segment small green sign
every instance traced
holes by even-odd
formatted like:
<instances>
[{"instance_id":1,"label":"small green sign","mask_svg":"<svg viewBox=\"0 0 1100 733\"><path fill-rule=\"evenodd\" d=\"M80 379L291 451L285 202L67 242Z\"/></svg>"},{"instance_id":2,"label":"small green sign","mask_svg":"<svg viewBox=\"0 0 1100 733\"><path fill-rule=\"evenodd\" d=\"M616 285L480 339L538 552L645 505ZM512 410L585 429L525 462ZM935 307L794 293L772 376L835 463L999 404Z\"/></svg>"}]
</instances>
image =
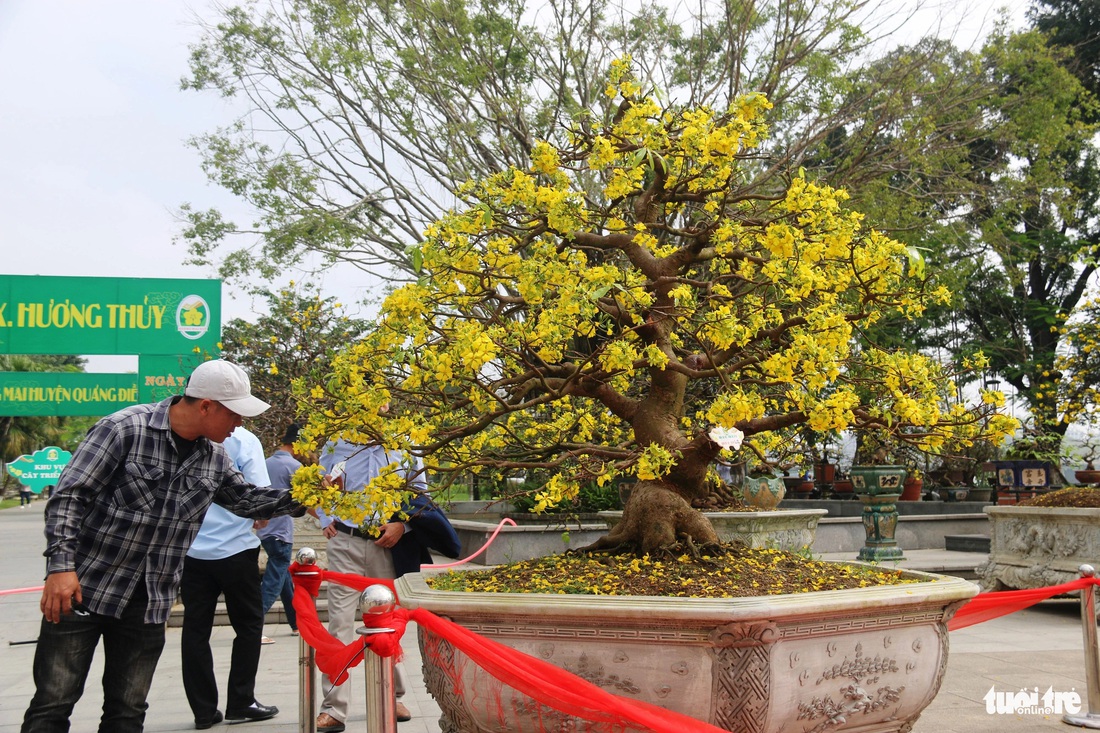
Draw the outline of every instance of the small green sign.
<instances>
[{"instance_id":1,"label":"small green sign","mask_svg":"<svg viewBox=\"0 0 1100 733\"><path fill-rule=\"evenodd\" d=\"M32 455L23 455L7 465L7 472L23 485L27 487L34 493L41 493L45 487L56 485L63 469L71 461L72 453L55 446L48 446L36 452Z\"/></svg>"},{"instance_id":2,"label":"small green sign","mask_svg":"<svg viewBox=\"0 0 1100 733\"><path fill-rule=\"evenodd\" d=\"M104 374L61 372L0 372L0 416L102 416L138 402L137 374Z\"/></svg>"},{"instance_id":3,"label":"small green sign","mask_svg":"<svg viewBox=\"0 0 1100 733\"><path fill-rule=\"evenodd\" d=\"M192 354L174 356L142 355L139 360L138 398L141 403L157 402L173 395L182 394L187 380L194 368L207 359L206 355ZM210 358L216 358L214 354Z\"/></svg>"},{"instance_id":4,"label":"small green sign","mask_svg":"<svg viewBox=\"0 0 1100 733\"><path fill-rule=\"evenodd\" d=\"M83 355L106 354L182 354L214 351L220 339L221 319L221 281L188 279L101 278L0 275L0 354L68 354Z\"/></svg>"}]
</instances>

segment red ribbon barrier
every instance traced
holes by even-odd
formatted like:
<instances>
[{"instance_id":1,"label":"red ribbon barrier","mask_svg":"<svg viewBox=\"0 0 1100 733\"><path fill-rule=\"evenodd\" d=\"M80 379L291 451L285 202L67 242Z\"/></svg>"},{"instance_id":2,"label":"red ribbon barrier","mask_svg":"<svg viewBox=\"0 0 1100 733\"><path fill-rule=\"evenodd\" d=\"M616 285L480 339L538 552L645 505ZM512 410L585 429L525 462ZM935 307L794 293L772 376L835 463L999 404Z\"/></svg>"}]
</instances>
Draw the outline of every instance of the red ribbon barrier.
<instances>
[{"instance_id":1,"label":"red ribbon barrier","mask_svg":"<svg viewBox=\"0 0 1100 733\"><path fill-rule=\"evenodd\" d=\"M384 657L400 655L400 641L408 622L412 621L445 639L474 663L508 686L546 706L571 716L620 728L640 727L659 733L725 733L721 728L660 707L615 695L549 663L483 637L423 609L410 611L397 607L389 614L364 614L364 625L394 628L397 633L373 635L345 644L331 636L318 619L312 598L317 596L322 580L335 582L360 591L371 585L381 583L393 589L393 581L327 571L314 566L302 566L295 562L289 569L296 586L294 600L300 634L315 650L317 666L338 685L347 679L347 669L359 663L366 647Z\"/></svg>"},{"instance_id":2,"label":"red ribbon barrier","mask_svg":"<svg viewBox=\"0 0 1100 733\"><path fill-rule=\"evenodd\" d=\"M1100 583L1096 578L1080 578L1063 584L1033 589L981 593L971 599L961 607L948 624L948 630L953 631L1019 611L1052 597L1083 589Z\"/></svg>"}]
</instances>

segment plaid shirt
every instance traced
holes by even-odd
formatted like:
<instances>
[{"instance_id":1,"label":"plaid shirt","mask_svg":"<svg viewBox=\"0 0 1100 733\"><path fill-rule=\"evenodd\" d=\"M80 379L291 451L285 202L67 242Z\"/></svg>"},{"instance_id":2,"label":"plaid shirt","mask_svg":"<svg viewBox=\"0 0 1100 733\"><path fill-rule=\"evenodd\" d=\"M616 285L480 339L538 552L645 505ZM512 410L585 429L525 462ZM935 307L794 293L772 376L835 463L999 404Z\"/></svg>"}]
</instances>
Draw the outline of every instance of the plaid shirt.
<instances>
[{"instance_id":1,"label":"plaid shirt","mask_svg":"<svg viewBox=\"0 0 1100 733\"><path fill-rule=\"evenodd\" d=\"M262 519L278 514L300 513L302 507L291 499L287 489L258 488L246 482L221 446L199 437L190 455L181 462L171 435L168 409L177 397L157 403L130 407L103 418L89 431L63 472L46 508L47 573L76 571L84 602L92 612L119 618L139 582L145 582L149 600L145 616L145 623L165 623L176 599L184 558L196 535L209 505L215 502L238 515Z\"/></svg>"}]
</instances>

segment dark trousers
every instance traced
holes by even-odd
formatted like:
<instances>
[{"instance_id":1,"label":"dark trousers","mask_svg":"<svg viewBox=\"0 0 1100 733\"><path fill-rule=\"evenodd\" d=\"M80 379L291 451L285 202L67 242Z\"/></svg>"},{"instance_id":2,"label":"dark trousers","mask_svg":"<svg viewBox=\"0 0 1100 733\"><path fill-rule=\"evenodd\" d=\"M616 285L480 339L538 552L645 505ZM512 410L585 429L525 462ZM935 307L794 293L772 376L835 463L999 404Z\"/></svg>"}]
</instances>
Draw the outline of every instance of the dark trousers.
<instances>
[{"instance_id":1,"label":"dark trousers","mask_svg":"<svg viewBox=\"0 0 1100 733\"><path fill-rule=\"evenodd\" d=\"M265 616L273 605L276 597L280 597L291 629L297 629L296 613L293 607L294 586L288 570L292 557L292 544L273 537L263 537L261 543L268 557L261 583L262 610Z\"/></svg>"},{"instance_id":2,"label":"dark trousers","mask_svg":"<svg viewBox=\"0 0 1100 733\"><path fill-rule=\"evenodd\" d=\"M147 603L144 586L139 585L139 594L127 606L120 619L94 614L87 616L65 615L57 625L42 620L32 671L37 690L25 714L21 733L66 733L70 727L69 718L76 703L81 697L96 647L101 637L104 645L103 709L99 733L141 733L148 705L147 699L153 675L165 642L165 624L144 624L144 614Z\"/></svg>"},{"instance_id":3,"label":"dark trousers","mask_svg":"<svg viewBox=\"0 0 1100 733\"><path fill-rule=\"evenodd\" d=\"M255 680L259 661L263 619L261 603L257 547L220 560L202 560L186 557L181 583L181 596L184 606L184 619L181 636L182 658L182 676L187 699L197 721L212 720L218 705L218 692L210 640L218 596L224 596L228 616L235 633L231 655L231 663L226 696L226 713L243 711L255 701Z\"/></svg>"}]
</instances>

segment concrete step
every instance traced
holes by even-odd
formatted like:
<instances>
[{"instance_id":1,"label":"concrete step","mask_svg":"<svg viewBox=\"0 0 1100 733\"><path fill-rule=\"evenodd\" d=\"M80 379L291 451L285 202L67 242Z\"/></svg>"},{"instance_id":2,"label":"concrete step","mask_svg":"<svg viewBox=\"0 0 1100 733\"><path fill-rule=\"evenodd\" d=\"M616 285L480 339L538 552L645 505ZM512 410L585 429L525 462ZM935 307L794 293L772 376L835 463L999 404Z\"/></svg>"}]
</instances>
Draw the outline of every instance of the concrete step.
<instances>
[{"instance_id":1,"label":"concrete step","mask_svg":"<svg viewBox=\"0 0 1100 733\"><path fill-rule=\"evenodd\" d=\"M956 534L944 536L946 550L964 552L990 553L991 541L989 535L975 534Z\"/></svg>"}]
</instances>

